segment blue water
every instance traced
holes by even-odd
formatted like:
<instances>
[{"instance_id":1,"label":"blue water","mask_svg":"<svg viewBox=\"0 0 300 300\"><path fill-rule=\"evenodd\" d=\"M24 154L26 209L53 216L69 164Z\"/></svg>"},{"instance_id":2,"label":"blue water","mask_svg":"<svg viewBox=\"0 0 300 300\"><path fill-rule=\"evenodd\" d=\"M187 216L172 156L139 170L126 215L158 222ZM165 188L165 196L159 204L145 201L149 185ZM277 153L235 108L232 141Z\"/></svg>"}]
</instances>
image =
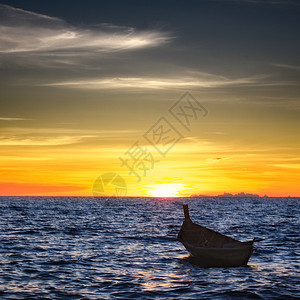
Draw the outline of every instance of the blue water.
<instances>
[{"instance_id":1,"label":"blue water","mask_svg":"<svg viewBox=\"0 0 300 300\"><path fill-rule=\"evenodd\" d=\"M168 299L297 299L300 295L299 237L300 221L300 198L238 199L227 199L199 198L177 199L122 198L112 199L41 197L0 197L0 299L9 299ZM256 244L257 248L250 259L248 267L228 268L203 268L191 264L187 258L188 254L182 245L176 241L176 236L183 220L182 203L189 203L191 218L196 222L241 240L248 240L255 236L266 239Z\"/></svg>"}]
</instances>

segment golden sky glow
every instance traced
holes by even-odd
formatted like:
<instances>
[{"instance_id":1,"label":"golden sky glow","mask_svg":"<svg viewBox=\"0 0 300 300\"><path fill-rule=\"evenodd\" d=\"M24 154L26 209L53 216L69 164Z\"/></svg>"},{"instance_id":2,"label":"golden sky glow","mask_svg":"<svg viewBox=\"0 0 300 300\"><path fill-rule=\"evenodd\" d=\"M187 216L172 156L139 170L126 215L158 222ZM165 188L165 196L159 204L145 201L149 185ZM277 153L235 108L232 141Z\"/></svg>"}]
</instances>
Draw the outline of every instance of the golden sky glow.
<instances>
[{"instance_id":1,"label":"golden sky glow","mask_svg":"<svg viewBox=\"0 0 300 300\"><path fill-rule=\"evenodd\" d=\"M1 86L0 139L0 195L54 195L93 196L93 183L102 174L110 172L118 174L127 182L127 196L175 197L196 194L217 195L225 192L234 193L244 192L273 196L300 196L300 147L299 130L300 126L299 55L299 38L287 19L278 19L283 8L290 19L296 18L289 6L273 8L271 17L270 4L223 1L203 1L201 10L195 3L188 8L189 19L180 15L181 9L174 4L179 19L174 20L171 15L162 13L165 23L169 24L164 30L144 24L133 16L130 21L111 15L111 21L106 15L79 17L62 11L59 18L47 11L25 5L19 8L1 4L0 39ZM187 91L208 113L198 112L197 118L191 116L189 125L186 129L169 111ZM154 162L148 170L143 169L141 164L136 166L137 175L122 161L136 142L150 155L154 157ZM151 143L151 129L164 116L177 142L160 140L160 151L165 151L163 156ZM245 20L234 17L229 22L221 10L227 5L235 5ZM205 12L213 10L216 20L222 23L213 27ZM255 25L248 17L249 8L257 17ZM151 19L156 20L156 9L145 13ZM270 17L268 22L258 16L264 14ZM206 33L200 28L210 28L211 32ZM200 14L196 19L195 10ZM226 36L227 42L221 42Z\"/></svg>"}]
</instances>

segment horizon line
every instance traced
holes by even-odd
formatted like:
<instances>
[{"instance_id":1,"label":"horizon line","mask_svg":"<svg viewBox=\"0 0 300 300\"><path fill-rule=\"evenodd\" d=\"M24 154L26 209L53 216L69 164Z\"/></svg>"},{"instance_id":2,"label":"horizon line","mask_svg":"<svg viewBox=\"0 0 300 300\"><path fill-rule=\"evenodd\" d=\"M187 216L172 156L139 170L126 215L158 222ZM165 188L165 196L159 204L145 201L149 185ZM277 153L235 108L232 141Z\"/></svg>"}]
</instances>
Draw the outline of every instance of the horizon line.
<instances>
[{"instance_id":1,"label":"horizon line","mask_svg":"<svg viewBox=\"0 0 300 300\"><path fill-rule=\"evenodd\" d=\"M95 196L91 195L87 196L83 195L78 195L74 196L70 195L0 195L0 197L63 197L84 198L145 198L170 199L191 198L244 198L300 198L300 196L290 196L292 195L284 196L272 196L266 195L262 196L256 195L250 196L252 195L246 196L248 195L242 196L243 195L238 196L234 195L230 196L222 195L202 195L196 196L198 195L192 196L175 196L165 197L143 196Z\"/></svg>"}]
</instances>

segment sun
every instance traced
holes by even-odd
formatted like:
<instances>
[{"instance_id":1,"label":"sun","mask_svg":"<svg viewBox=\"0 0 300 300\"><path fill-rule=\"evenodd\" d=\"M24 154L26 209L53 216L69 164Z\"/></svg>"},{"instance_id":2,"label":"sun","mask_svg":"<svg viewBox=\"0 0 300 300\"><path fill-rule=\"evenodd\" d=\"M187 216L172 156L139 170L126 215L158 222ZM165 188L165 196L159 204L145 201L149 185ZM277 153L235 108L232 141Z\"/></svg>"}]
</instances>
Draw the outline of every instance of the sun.
<instances>
[{"instance_id":1,"label":"sun","mask_svg":"<svg viewBox=\"0 0 300 300\"><path fill-rule=\"evenodd\" d=\"M170 183L167 183L163 184L149 185L146 190L146 193L151 196L154 197L177 197L181 196L178 194L183 190L183 186L182 184Z\"/></svg>"}]
</instances>

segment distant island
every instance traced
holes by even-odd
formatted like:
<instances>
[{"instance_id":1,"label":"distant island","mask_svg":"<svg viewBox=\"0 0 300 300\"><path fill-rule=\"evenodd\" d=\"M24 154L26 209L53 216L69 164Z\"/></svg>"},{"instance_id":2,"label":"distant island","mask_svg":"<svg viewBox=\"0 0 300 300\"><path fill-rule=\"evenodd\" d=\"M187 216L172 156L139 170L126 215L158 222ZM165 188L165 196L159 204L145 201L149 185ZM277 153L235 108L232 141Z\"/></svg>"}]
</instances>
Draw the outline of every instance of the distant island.
<instances>
[{"instance_id":1,"label":"distant island","mask_svg":"<svg viewBox=\"0 0 300 300\"><path fill-rule=\"evenodd\" d=\"M221 195L216 196L218 197L261 197L257 194L247 193L241 192L240 193L234 194L229 193L225 193Z\"/></svg>"},{"instance_id":2,"label":"distant island","mask_svg":"<svg viewBox=\"0 0 300 300\"><path fill-rule=\"evenodd\" d=\"M194 194L189 196L192 197L237 197L254 198L258 198L262 197L257 194L247 193L242 192L235 194L229 193L225 193L224 191L224 193L220 195L212 196L201 194ZM265 197L269 197L266 195L264 195L263 198Z\"/></svg>"}]
</instances>

